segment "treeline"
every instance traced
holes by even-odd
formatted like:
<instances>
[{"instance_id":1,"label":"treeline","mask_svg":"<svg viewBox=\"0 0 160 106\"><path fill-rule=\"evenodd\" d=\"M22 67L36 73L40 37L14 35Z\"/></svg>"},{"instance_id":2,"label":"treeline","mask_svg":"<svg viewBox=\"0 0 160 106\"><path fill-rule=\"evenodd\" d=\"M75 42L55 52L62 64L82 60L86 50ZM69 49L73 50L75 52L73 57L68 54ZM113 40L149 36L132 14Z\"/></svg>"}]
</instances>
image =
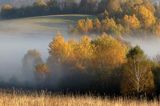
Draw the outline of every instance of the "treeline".
<instances>
[{"instance_id":1,"label":"treeline","mask_svg":"<svg viewBox=\"0 0 160 106\"><path fill-rule=\"evenodd\" d=\"M54 90L72 92L79 92L77 93L85 92L89 92L99 94L111 95L136 96L147 96L152 97L159 94L160 88L160 82L159 78L160 74L160 58L150 59L146 56L141 48L137 46L136 47L132 47L127 43L120 40L104 33L96 38L92 39L87 35L82 37L79 41L75 40L70 40L66 41L61 34L57 34L57 35L52 41L49 45L49 57L46 63L41 61L39 53L36 51L30 51L30 55L34 61L32 65L32 69L26 69L25 74L30 70L34 72L35 86ZM29 61L23 65L32 64ZM29 56L29 51L27 55Z\"/></svg>"},{"instance_id":2,"label":"treeline","mask_svg":"<svg viewBox=\"0 0 160 106\"><path fill-rule=\"evenodd\" d=\"M100 5L99 8L101 7L102 8L98 10L101 12L103 11L103 13L99 14L96 19L87 19L89 18L78 20L78 22L77 23L71 31L73 32L82 33L102 33L104 32L113 35L134 35L135 37L135 33L137 36L146 35L153 35L160 36L160 21L159 17L160 5L158 4L153 4L153 1L149 0L103 0L98 4Z\"/></svg>"},{"instance_id":3,"label":"treeline","mask_svg":"<svg viewBox=\"0 0 160 106\"><path fill-rule=\"evenodd\" d=\"M38 16L45 15L62 14L96 14L97 12L98 5L98 1L96 0L81 0L78 4L77 0L65 0L61 1L55 0L50 0L46 2L43 0L36 0L36 2L32 4L34 5L23 7L17 8L12 6L11 4L6 4L2 6L1 13L1 18L5 19L8 18L17 18L21 17Z\"/></svg>"}]
</instances>

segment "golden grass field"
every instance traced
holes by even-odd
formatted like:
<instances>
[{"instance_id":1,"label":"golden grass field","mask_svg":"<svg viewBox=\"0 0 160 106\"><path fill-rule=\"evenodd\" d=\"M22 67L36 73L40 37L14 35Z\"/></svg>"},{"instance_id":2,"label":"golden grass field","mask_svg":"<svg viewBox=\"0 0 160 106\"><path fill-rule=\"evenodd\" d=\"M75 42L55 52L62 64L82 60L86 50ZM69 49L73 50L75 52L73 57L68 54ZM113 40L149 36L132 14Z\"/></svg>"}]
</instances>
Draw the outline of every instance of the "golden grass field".
<instances>
[{"instance_id":1,"label":"golden grass field","mask_svg":"<svg viewBox=\"0 0 160 106\"><path fill-rule=\"evenodd\" d=\"M10 93L3 91L1 91L0 94L0 106L160 106L160 104L159 102L155 100L151 101L147 101L143 100L139 101L126 99L127 100L121 99L112 99L112 100L105 98L107 99L103 99L99 97L83 96L75 96L51 95L43 93L37 94L39 93L32 93L34 94L26 93L20 93L14 92Z\"/></svg>"}]
</instances>

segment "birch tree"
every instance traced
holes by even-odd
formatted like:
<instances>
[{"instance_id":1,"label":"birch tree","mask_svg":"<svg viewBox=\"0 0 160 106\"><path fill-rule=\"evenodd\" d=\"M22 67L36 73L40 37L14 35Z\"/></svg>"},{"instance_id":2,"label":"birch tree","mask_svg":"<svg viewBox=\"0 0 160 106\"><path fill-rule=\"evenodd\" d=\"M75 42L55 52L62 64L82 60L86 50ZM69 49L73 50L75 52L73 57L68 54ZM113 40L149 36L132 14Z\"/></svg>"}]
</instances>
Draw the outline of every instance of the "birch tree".
<instances>
[{"instance_id":1,"label":"birch tree","mask_svg":"<svg viewBox=\"0 0 160 106\"><path fill-rule=\"evenodd\" d=\"M127 62L124 66L123 74L122 89L122 93L127 94L133 94L138 95L146 93L150 93L150 91L152 91L154 87L154 83L153 76L151 68L151 64L144 54L144 53L137 45L135 48L131 49L127 55Z\"/></svg>"}]
</instances>

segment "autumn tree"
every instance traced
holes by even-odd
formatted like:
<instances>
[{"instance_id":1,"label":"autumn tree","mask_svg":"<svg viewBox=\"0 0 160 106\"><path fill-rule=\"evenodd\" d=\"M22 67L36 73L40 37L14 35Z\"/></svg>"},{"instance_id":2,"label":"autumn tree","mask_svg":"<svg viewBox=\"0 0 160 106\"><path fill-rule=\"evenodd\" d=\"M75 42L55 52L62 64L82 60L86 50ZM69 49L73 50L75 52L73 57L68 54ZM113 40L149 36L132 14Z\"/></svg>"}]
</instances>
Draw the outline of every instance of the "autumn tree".
<instances>
[{"instance_id":1,"label":"autumn tree","mask_svg":"<svg viewBox=\"0 0 160 106\"><path fill-rule=\"evenodd\" d=\"M41 53L40 55L39 51L35 50L28 50L28 51L24 56L22 63L23 65L22 69L23 73L26 77L26 79L25 77L26 81L32 81L34 78L35 83L36 82L37 74L37 72L35 68L38 64L42 64L43 62L43 61L41 57Z\"/></svg>"},{"instance_id":2,"label":"autumn tree","mask_svg":"<svg viewBox=\"0 0 160 106\"><path fill-rule=\"evenodd\" d=\"M135 30L139 28L140 28L141 24L140 26L140 21L139 20L135 15L135 14L131 16L125 15L123 19L124 24L126 27L127 28L132 29L130 30Z\"/></svg>"},{"instance_id":3,"label":"autumn tree","mask_svg":"<svg viewBox=\"0 0 160 106\"><path fill-rule=\"evenodd\" d=\"M55 58L59 61L57 62L62 62L65 57L65 53L67 52L64 48L66 44L63 37L60 33L57 33L56 37L55 37L51 43L49 44L50 50L49 51L50 55L54 56L54 58Z\"/></svg>"},{"instance_id":4,"label":"autumn tree","mask_svg":"<svg viewBox=\"0 0 160 106\"><path fill-rule=\"evenodd\" d=\"M47 64L41 63L42 64L37 64L35 67L35 69L37 73L39 78L38 77L39 81L41 79L46 79L47 75L49 72L49 70Z\"/></svg>"},{"instance_id":5,"label":"autumn tree","mask_svg":"<svg viewBox=\"0 0 160 106\"><path fill-rule=\"evenodd\" d=\"M158 37L160 37L160 22L159 19L153 28L153 34L154 34Z\"/></svg>"},{"instance_id":6,"label":"autumn tree","mask_svg":"<svg viewBox=\"0 0 160 106\"><path fill-rule=\"evenodd\" d=\"M43 7L47 6L46 2L43 0L36 0L34 4L34 6Z\"/></svg>"},{"instance_id":7,"label":"autumn tree","mask_svg":"<svg viewBox=\"0 0 160 106\"><path fill-rule=\"evenodd\" d=\"M74 49L75 53L76 60L77 62L76 61L77 64L76 65L79 69L88 71L88 70L91 65L91 61L93 57L93 46L91 44L91 38L87 36L83 36L80 41L75 50Z\"/></svg>"},{"instance_id":8,"label":"autumn tree","mask_svg":"<svg viewBox=\"0 0 160 106\"><path fill-rule=\"evenodd\" d=\"M155 13L155 4L151 3L154 1L150 0L143 0L143 5L145 5L147 9L151 11L153 13Z\"/></svg>"},{"instance_id":9,"label":"autumn tree","mask_svg":"<svg viewBox=\"0 0 160 106\"><path fill-rule=\"evenodd\" d=\"M146 6L142 5L138 7L138 11L137 11L140 21L141 22L143 27L145 28L149 28L155 24L156 23L156 19L153 12L149 10Z\"/></svg>"},{"instance_id":10,"label":"autumn tree","mask_svg":"<svg viewBox=\"0 0 160 106\"><path fill-rule=\"evenodd\" d=\"M109 17L109 14L107 10L103 11L100 15L99 13L98 18L100 20L102 20Z\"/></svg>"},{"instance_id":11,"label":"autumn tree","mask_svg":"<svg viewBox=\"0 0 160 106\"><path fill-rule=\"evenodd\" d=\"M84 68L87 67L87 61L88 63L92 55L92 45L90 43L90 38L87 36L82 37L79 43L73 40L70 40L65 42L63 37L60 35L59 35L54 38L54 39L50 44L50 54L55 57L56 57L56 58L59 62L63 64L64 63L70 65L72 65L72 68L86 69Z\"/></svg>"},{"instance_id":12,"label":"autumn tree","mask_svg":"<svg viewBox=\"0 0 160 106\"><path fill-rule=\"evenodd\" d=\"M86 32L85 27L84 29L85 24L85 20L83 19L81 19L77 21L76 29L81 32Z\"/></svg>"},{"instance_id":13,"label":"autumn tree","mask_svg":"<svg viewBox=\"0 0 160 106\"><path fill-rule=\"evenodd\" d=\"M149 0L136 0L132 1L128 0L124 3L123 2L122 10L125 17L128 18L125 16L129 15L127 16L132 16L132 18L132 19L136 20L136 18L138 19L140 23L141 27L143 27L143 29L149 28L155 24L156 22L156 18L154 14L155 10L154 6L152 4ZM136 17L137 18L133 17L134 14ZM131 17L130 18L131 20Z\"/></svg>"},{"instance_id":14,"label":"autumn tree","mask_svg":"<svg viewBox=\"0 0 160 106\"><path fill-rule=\"evenodd\" d=\"M88 87L87 83L90 82L90 84L94 84L93 81L98 81L99 85L107 87L106 83L103 82L110 82L106 79L111 78L109 73L112 73L112 69L114 69L121 66L125 61L125 59L127 48L122 42L108 35L104 34L92 40L91 39L91 38L87 36L83 36L79 41L71 40L65 41L63 37L59 34L51 41L49 48L50 46L50 56L57 62L55 63L60 65L58 65L54 65L55 67L61 65L59 66L61 67L59 71L61 73L65 74L65 77L61 79L63 83L67 86L74 86L83 87L87 88ZM69 82L67 81L71 78L75 80L74 81L78 82L82 82L81 83L77 85L77 84ZM86 80L77 79L80 77L86 78L89 80L85 81ZM54 72L55 72L59 73L56 71L57 69L53 67Z\"/></svg>"},{"instance_id":15,"label":"autumn tree","mask_svg":"<svg viewBox=\"0 0 160 106\"><path fill-rule=\"evenodd\" d=\"M122 88L121 90L123 94L130 95L136 95L140 96L142 94L148 94L152 92L154 88L154 82L153 78L152 67L149 60L148 60L144 54L144 52L137 46L134 48L130 49L127 55L127 63L124 64L123 77L122 84Z\"/></svg>"},{"instance_id":16,"label":"autumn tree","mask_svg":"<svg viewBox=\"0 0 160 106\"><path fill-rule=\"evenodd\" d=\"M102 36L98 37L94 40L90 41L92 40L87 36L83 36L79 42L73 41L75 40L64 41L64 39L59 33L53 40L50 44L50 54L55 57L58 58L56 59L62 63L65 62L72 62L70 61L71 59L73 63L79 63L83 65L86 65L88 62L89 61L93 59L93 56L96 57L95 60L99 60L100 62L96 61L99 62L96 64L98 65L98 63L104 63L99 65L107 66L109 66L105 68L114 67L115 67L121 64L125 61L125 53L127 49L125 45L119 41L108 35L104 34ZM103 62L100 61L103 60Z\"/></svg>"},{"instance_id":17,"label":"autumn tree","mask_svg":"<svg viewBox=\"0 0 160 106\"><path fill-rule=\"evenodd\" d=\"M124 15L132 15L133 14L133 6L135 5L132 3L133 0L126 0L125 2L123 2L122 7L121 7L123 12L123 17ZM135 1L135 0L134 0Z\"/></svg>"},{"instance_id":18,"label":"autumn tree","mask_svg":"<svg viewBox=\"0 0 160 106\"><path fill-rule=\"evenodd\" d=\"M93 70L90 70L91 64L90 66L91 62L93 53L91 42L91 39L87 36L83 36L80 41L71 40L65 41L64 42L64 38L60 35L57 35L50 44L50 50L49 48L51 58L53 58L55 62L56 65L54 65L55 67L60 66L59 72L56 71L58 70L57 68L53 68L53 73L56 72L55 74L58 73L63 73L62 75L66 76L65 77L61 77L62 86L64 87L64 84L62 83L65 83L65 86L69 87L72 86L78 86L77 89L88 86L88 85L85 84L89 81L83 80L78 79L80 76L84 78L87 78L89 75L89 71L91 71ZM82 82L79 84L73 83L69 81L71 78L75 80L73 81L80 82ZM57 74L56 78L57 76L60 74ZM49 64L51 64L50 62ZM54 64L53 62L52 64ZM92 75L91 73L90 75ZM88 78L89 79L89 77Z\"/></svg>"},{"instance_id":19,"label":"autumn tree","mask_svg":"<svg viewBox=\"0 0 160 106\"><path fill-rule=\"evenodd\" d=\"M112 34L114 35L115 33L115 35L119 33L119 30L117 24L113 18L104 18L106 19L102 20L101 24L102 22L102 31L107 33Z\"/></svg>"},{"instance_id":20,"label":"autumn tree","mask_svg":"<svg viewBox=\"0 0 160 106\"><path fill-rule=\"evenodd\" d=\"M50 44L50 54L56 57L58 57L58 60L63 60L63 59L67 60L68 59L71 60L68 58L75 57L76 59L76 61L81 61L81 62L87 59L88 58L92 57L93 53L94 53L93 50L94 46L96 48L95 51L96 54L94 55L97 55L97 58L100 58L102 54L102 58L100 60L103 58L104 59L106 58L105 64L107 62L109 67L114 66L115 66L124 62L125 58L125 53L127 48L121 43L117 40L107 35L104 34L100 37L99 37L91 42L89 37L86 36L82 37L82 38L79 43L74 42L76 41L71 41L65 42L63 37L59 35L55 37L53 41ZM121 52L117 52L120 50L121 50ZM114 53L116 54L113 55L113 53ZM109 55L111 55L112 53L112 56ZM66 57L67 59L65 59ZM112 63L111 61L112 59Z\"/></svg>"},{"instance_id":21,"label":"autumn tree","mask_svg":"<svg viewBox=\"0 0 160 106\"><path fill-rule=\"evenodd\" d=\"M94 31L99 32L101 31L101 23L99 19L97 18L93 20Z\"/></svg>"},{"instance_id":22,"label":"autumn tree","mask_svg":"<svg viewBox=\"0 0 160 106\"><path fill-rule=\"evenodd\" d=\"M4 4L1 9L3 10L1 11L5 10L9 10L13 9L13 6L10 4Z\"/></svg>"},{"instance_id":23,"label":"autumn tree","mask_svg":"<svg viewBox=\"0 0 160 106\"><path fill-rule=\"evenodd\" d=\"M86 24L85 27L86 25L86 30L91 31L93 30L93 23L91 19L87 18L86 20Z\"/></svg>"},{"instance_id":24,"label":"autumn tree","mask_svg":"<svg viewBox=\"0 0 160 106\"><path fill-rule=\"evenodd\" d=\"M34 14L42 15L46 15L48 12L48 7L47 3L43 0L36 0L33 4L33 10L31 10L35 13Z\"/></svg>"},{"instance_id":25,"label":"autumn tree","mask_svg":"<svg viewBox=\"0 0 160 106\"><path fill-rule=\"evenodd\" d=\"M95 61L96 65L93 65L97 67L100 72L102 71L106 71L111 68L111 69L120 65L125 62L125 57L127 49L127 48L124 44L112 37L106 34L102 34L101 36L97 37L97 39L93 40L92 43L94 45L95 49Z\"/></svg>"},{"instance_id":26,"label":"autumn tree","mask_svg":"<svg viewBox=\"0 0 160 106\"><path fill-rule=\"evenodd\" d=\"M10 18L9 14L12 14L13 9L14 9L12 5L10 4L4 4L1 9L1 17Z\"/></svg>"},{"instance_id":27,"label":"autumn tree","mask_svg":"<svg viewBox=\"0 0 160 106\"><path fill-rule=\"evenodd\" d=\"M77 25L77 27L75 28L77 28L79 32L83 33L87 33L92 31L93 29L93 23L91 19L87 18L86 19L82 19L78 20Z\"/></svg>"},{"instance_id":28,"label":"autumn tree","mask_svg":"<svg viewBox=\"0 0 160 106\"><path fill-rule=\"evenodd\" d=\"M26 68L26 65L29 69L29 67L33 70L34 70L34 66L35 66L42 63L41 55L40 54L37 50L28 50L28 51L24 57L23 60L23 64ZM30 66L31 64L31 68Z\"/></svg>"},{"instance_id":29,"label":"autumn tree","mask_svg":"<svg viewBox=\"0 0 160 106\"><path fill-rule=\"evenodd\" d=\"M113 88L116 87L112 85L114 85L119 86L114 83L119 82L116 79L119 79L117 78L116 78L116 74L120 73L119 72L118 68L125 62L125 58L127 50L127 48L123 43L109 35L105 34L102 34L102 35L93 40L92 40L91 44L92 42L94 52L92 62L91 60L92 64L91 71L92 69L95 76L96 77L94 77L97 82L96 83L102 91L106 92L110 91L110 92L115 90L117 88ZM113 79L115 79L115 80L113 82ZM116 71L113 70L116 69ZM96 89L98 89L97 87ZM111 89L112 87L112 91Z\"/></svg>"}]
</instances>

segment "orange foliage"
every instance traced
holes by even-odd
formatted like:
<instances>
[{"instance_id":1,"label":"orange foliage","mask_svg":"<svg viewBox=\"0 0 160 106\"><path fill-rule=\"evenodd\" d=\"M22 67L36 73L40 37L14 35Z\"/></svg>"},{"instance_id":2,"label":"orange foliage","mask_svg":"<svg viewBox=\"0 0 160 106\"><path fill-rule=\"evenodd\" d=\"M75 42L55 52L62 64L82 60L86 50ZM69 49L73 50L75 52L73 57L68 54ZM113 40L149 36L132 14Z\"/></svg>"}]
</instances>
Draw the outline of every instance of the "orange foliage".
<instances>
[{"instance_id":1,"label":"orange foliage","mask_svg":"<svg viewBox=\"0 0 160 106\"><path fill-rule=\"evenodd\" d=\"M148 28L155 24L156 20L156 19L153 12L148 9L146 9L148 8L142 5L141 6L140 5L138 10L139 16L144 27L144 28Z\"/></svg>"},{"instance_id":2,"label":"orange foliage","mask_svg":"<svg viewBox=\"0 0 160 106\"><path fill-rule=\"evenodd\" d=\"M136 29L140 28L140 22L136 16L135 15L135 14L132 16L125 15L123 19L125 25L130 28L132 29Z\"/></svg>"},{"instance_id":3,"label":"orange foliage","mask_svg":"<svg viewBox=\"0 0 160 106\"><path fill-rule=\"evenodd\" d=\"M103 35L99 37L95 40L94 39L93 43L95 47L96 58L95 59L96 65L94 66L99 66L100 70L106 70L104 69L108 68L106 69L116 67L125 62L125 58L127 50L127 48L124 44L110 36L105 34L103 34Z\"/></svg>"},{"instance_id":4,"label":"orange foliage","mask_svg":"<svg viewBox=\"0 0 160 106\"><path fill-rule=\"evenodd\" d=\"M152 32L158 36L160 36L160 22L157 22L154 28L154 32Z\"/></svg>"},{"instance_id":5,"label":"orange foliage","mask_svg":"<svg viewBox=\"0 0 160 106\"><path fill-rule=\"evenodd\" d=\"M84 70L87 66L88 64L89 66L89 63L93 56L93 48L91 44L90 45L91 39L87 36L83 36L80 41L78 45L77 44L77 49L75 51L76 54L74 55L76 55L77 63L83 67Z\"/></svg>"},{"instance_id":6,"label":"orange foliage","mask_svg":"<svg viewBox=\"0 0 160 106\"><path fill-rule=\"evenodd\" d=\"M94 21L93 19L94 27L95 31L100 31L101 27L101 23L97 17Z\"/></svg>"},{"instance_id":7,"label":"orange foliage","mask_svg":"<svg viewBox=\"0 0 160 106\"><path fill-rule=\"evenodd\" d=\"M48 66L45 64L40 64L36 65L36 71L43 74L44 72L44 74L47 73L48 73L49 69L48 71Z\"/></svg>"},{"instance_id":8,"label":"orange foliage","mask_svg":"<svg viewBox=\"0 0 160 106\"><path fill-rule=\"evenodd\" d=\"M127 48L126 47L124 44L110 36L105 34L102 34L104 35L98 37L94 40L90 41L92 40L87 36L83 36L80 41L81 42L72 41L68 41L64 42L64 39L61 37L60 36L55 38L50 44L50 54L54 57L56 57L62 61L59 62L72 65L74 67L79 69L80 70L85 70L89 68L90 67L96 67L95 69L99 70L100 65L101 66L106 67L102 69L104 70L107 69L110 67L116 67L125 62L125 57Z\"/></svg>"},{"instance_id":9,"label":"orange foliage","mask_svg":"<svg viewBox=\"0 0 160 106\"><path fill-rule=\"evenodd\" d=\"M2 6L2 10L9 10L13 9L13 6L9 4L5 4Z\"/></svg>"},{"instance_id":10,"label":"orange foliage","mask_svg":"<svg viewBox=\"0 0 160 106\"><path fill-rule=\"evenodd\" d=\"M49 45L49 47L52 49L49 51L51 55L54 55L54 58L57 58L59 62L60 61L64 61L63 60L67 55L68 50L65 49L65 48L67 45L64 40L63 36L59 33L58 32L56 36L53 41L53 43L52 41Z\"/></svg>"},{"instance_id":11,"label":"orange foliage","mask_svg":"<svg viewBox=\"0 0 160 106\"><path fill-rule=\"evenodd\" d=\"M77 24L77 28L79 32L87 33L91 31L92 31L93 27L93 23L92 20L87 18L88 19L84 19L78 20Z\"/></svg>"},{"instance_id":12,"label":"orange foliage","mask_svg":"<svg viewBox=\"0 0 160 106\"><path fill-rule=\"evenodd\" d=\"M109 32L117 28L116 22L115 22L113 18L109 19L110 18L105 18L107 19L102 20L102 29L103 31L108 32L109 30Z\"/></svg>"},{"instance_id":13,"label":"orange foliage","mask_svg":"<svg viewBox=\"0 0 160 106\"><path fill-rule=\"evenodd\" d=\"M86 25L85 25L87 30L90 31L93 29L93 24L92 20L87 18L86 21Z\"/></svg>"}]
</instances>

